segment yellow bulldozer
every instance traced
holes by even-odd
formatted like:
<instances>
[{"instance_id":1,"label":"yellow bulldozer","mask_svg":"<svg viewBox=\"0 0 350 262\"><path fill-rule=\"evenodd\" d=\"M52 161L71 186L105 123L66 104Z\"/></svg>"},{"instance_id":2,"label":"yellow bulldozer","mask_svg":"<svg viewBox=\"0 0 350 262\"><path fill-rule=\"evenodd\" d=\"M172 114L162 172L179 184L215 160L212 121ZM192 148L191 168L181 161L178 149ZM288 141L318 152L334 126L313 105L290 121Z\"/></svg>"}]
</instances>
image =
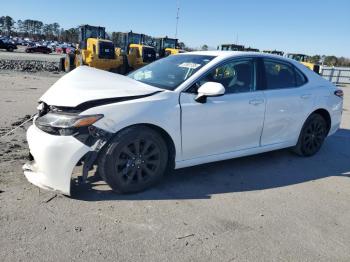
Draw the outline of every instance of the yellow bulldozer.
<instances>
[{"instance_id":1,"label":"yellow bulldozer","mask_svg":"<svg viewBox=\"0 0 350 262\"><path fill-rule=\"evenodd\" d=\"M63 70L68 72L81 65L86 65L100 69L124 74L141 67L148 63L153 62L156 58L156 53L153 47L143 44L143 35L130 32L128 33L123 33L123 41L121 46L116 47L112 41L106 39L105 27L101 27L86 25L80 26L79 43L75 51L66 55L66 57L61 59L60 63Z\"/></svg>"},{"instance_id":2,"label":"yellow bulldozer","mask_svg":"<svg viewBox=\"0 0 350 262\"><path fill-rule=\"evenodd\" d=\"M298 61L303 64L310 69L318 74L320 73L320 65L313 63L310 60L310 56L303 54L298 54L290 53L286 55L287 57L295 60Z\"/></svg>"}]
</instances>

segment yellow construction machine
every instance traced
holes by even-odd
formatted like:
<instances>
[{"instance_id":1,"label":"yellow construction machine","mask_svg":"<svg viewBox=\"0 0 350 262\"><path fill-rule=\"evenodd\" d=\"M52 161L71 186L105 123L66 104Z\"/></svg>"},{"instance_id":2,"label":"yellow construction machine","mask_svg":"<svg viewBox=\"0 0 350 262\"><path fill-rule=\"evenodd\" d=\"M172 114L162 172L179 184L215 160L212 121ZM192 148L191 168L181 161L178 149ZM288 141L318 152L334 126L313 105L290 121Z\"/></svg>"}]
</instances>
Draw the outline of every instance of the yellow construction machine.
<instances>
[{"instance_id":1,"label":"yellow construction machine","mask_svg":"<svg viewBox=\"0 0 350 262\"><path fill-rule=\"evenodd\" d=\"M158 57L161 58L171 55L186 52L180 48L178 41L178 39L174 38L170 38L166 36L167 37L157 38L155 39L156 45L156 49Z\"/></svg>"},{"instance_id":2,"label":"yellow construction machine","mask_svg":"<svg viewBox=\"0 0 350 262\"><path fill-rule=\"evenodd\" d=\"M273 50L264 50L263 53L273 54L281 56L285 55L284 54L284 52L283 51Z\"/></svg>"},{"instance_id":3,"label":"yellow construction machine","mask_svg":"<svg viewBox=\"0 0 350 262\"><path fill-rule=\"evenodd\" d=\"M61 63L64 71L69 72L75 68L81 65L85 65L96 68L104 70L112 71L119 70L123 67L124 60L121 54L121 49L115 47L112 41L106 39L105 27L99 27L87 25L82 25L79 29L80 32L79 37L79 43L76 50L74 52L66 54L66 57L61 59Z\"/></svg>"},{"instance_id":4,"label":"yellow construction machine","mask_svg":"<svg viewBox=\"0 0 350 262\"><path fill-rule=\"evenodd\" d=\"M244 51L249 52L260 52L260 50L256 48L246 47L248 48L244 48Z\"/></svg>"},{"instance_id":5,"label":"yellow construction machine","mask_svg":"<svg viewBox=\"0 0 350 262\"><path fill-rule=\"evenodd\" d=\"M287 57L295 60L298 61L303 64L310 69L318 74L320 73L320 65L313 63L310 60L310 56L303 54L298 54L290 53L286 55Z\"/></svg>"},{"instance_id":6,"label":"yellow construction machine","mask_svg":"<svg viewBox=\"0 0 350 262\"><path fill-rule=\"evenodd\" d=\"M126 71L131 71L139 68L143 66L156 60L156 49L152 46L152 42L151 38L143 34L135 33L131 31L128 33L122 33L121 37L122 41L119 46L120 46L124 54L126 54L128 65L127 63L128 70Z\"/></svg>"},{"instance_id":7,"label":"yellow construction machine","mask_svg":"<svg viewBox=\"0 0 350 262\"><path fill-rule=\"evenodd\" d=\"M104 70L125 74L131 71L139 68L147 64L156 60L156 53L154 47L144 44L145 35L141 34L137 34L132 32L126 33L120 33L121 41L117 47L112 41L106 39L105 27L101 27L86 25L80 26L79 43L75 51L66 55L66 57L61 59L60 63L63 70L68 72L81 65L85 65Z\"/></svg>"},{"instance_id":8,"label":"yellow construction machine","mask_svg":"<svg viewBox=\"0 0 350 262\"><path fill-rule=\"evenodd\" d=\"M223 44L217 48L218 50L227 51L245 51L245 47L243 45L231 44Z\"/></svg>"}]
</instances>

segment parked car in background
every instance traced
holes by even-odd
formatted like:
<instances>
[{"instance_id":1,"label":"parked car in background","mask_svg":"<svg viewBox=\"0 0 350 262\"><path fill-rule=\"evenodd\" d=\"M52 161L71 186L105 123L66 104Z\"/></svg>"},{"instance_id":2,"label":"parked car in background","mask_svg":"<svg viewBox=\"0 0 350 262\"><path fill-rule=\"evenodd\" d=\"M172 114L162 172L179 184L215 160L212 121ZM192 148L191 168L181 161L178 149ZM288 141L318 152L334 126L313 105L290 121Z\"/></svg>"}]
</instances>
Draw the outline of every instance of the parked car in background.
<instances>
[{"instance_id":1,"label":"parked car in background","mask_svg":"<svg viewBox=\"0 0 350 262\"><path fill-rule=\"evenodd\" d=\"M71 47L67 47L66 49L66 53L68 54L73 53L75 52L75 48L70 46Z\"/></svg>"},{"instance_id":2,"label":"parked car in background","mask_svg":"<svg viewBox=\"0 0 350 262\"><path fill-rule=\"evenodd\" d=\"M5 49L10 52L15 51L13 50L17 49L17 46L14 44L10 42L8 42L4 40L0 40L0 49Z\"/></svg>"},{"instance_id":3,"label":"parked car in background","mask_svg":"<svg viewBox=\"0 0 350 262\"><path fill-rule=\"evenodd\" d=\"M68 53L73 53L75 51L75 47L71 44L63 44L58 46L57 46L55 50L57 54L58 53L65 54L65 53L70 54Z\"/></svg>"},{"instance_id":4,"label":"parked car in background","mask_svg":"<svg viewBox=\"0 0 350 262\"><path fill-rule=\"evenodd\" d=\"M114 191L125 193L136 192L146 189L161 179L169 169L186 167L290 147L298 155L308 157L318 152L327 136L334 134L340 126L343 100L343 91L296 61L279 56L253 52L203 51L168 56L143 67L126 76L111 73L85 66L80 66L56 82L40 99L39 111L27 133L32 162L23 167L26 178L37 186L70 194L72 170L79 163L84 162L82 181L86 180L88 171L96 164L98 173Z\"/></svg>"},{"instance_id":5,"label":"parked car in background","mask_svg":"<svg viewBox=\"0 0 350 262\"><path fill-rule=\"evenodd\" d=\"M66 52L66 47L58 46L55 48L55 52L59 54L65 54Z\"/></svg>"},{"instance_id":6,"label":"parked car in background","mask_svg":"<svg viewBox=\"0 0 350 262\"><path fill-rule=\"evenodd\" d=\"M27 47L25 50L26 53L41 53L48 54L52 53L52 50L49 48L45 46L35 46L31 47Z\"/></svg>"}]
</instances>

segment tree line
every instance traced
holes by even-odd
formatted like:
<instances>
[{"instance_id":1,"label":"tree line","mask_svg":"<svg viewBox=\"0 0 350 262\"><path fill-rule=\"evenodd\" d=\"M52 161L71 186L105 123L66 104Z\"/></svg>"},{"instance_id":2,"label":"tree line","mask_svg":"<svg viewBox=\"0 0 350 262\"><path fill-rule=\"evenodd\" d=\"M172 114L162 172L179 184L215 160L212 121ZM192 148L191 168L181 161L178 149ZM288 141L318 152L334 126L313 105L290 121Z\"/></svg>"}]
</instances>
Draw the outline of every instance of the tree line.
<instances>
[{"instance_id":1,"label":"tree line","mask_svg":"<svg viewBox=\"0 0 350 262\"><path fill-rule=\"evenodd\" d=\"M3 35L21 37L29 37L35 40L49 40L67 42L78 43L79 31L78 27L74 28L67 29L61 28L59 24L57 23L46 24L41 21L32 19L18 20L16 21L11 17L7 15L0 17L0 34Z\"/></svg>"},{"instance_id":2,"label":"tree line","mask_svg":"<svg viewBox=\"0 0 350 262\"><path fill-rule=\"evenodd\" d=\"M345 57L327 56L316 55L310 57L310 62L315 63L320 63L329 66L335 66L346 67L350 67L350 59Z\"/></svg>"},{"instance_id":3,"label":"tree line","mask_svg":"<svg viewBox=\"0 0 350 262\"><path fill-rule=\"evenodd\" d=\"M7 15L0 17L0 34L2 35L24 37L29 37L35 40L51 40L65 42L78 43L79 39L79 29L78 27L66 29L59 27L61 26L57 23L46 24L41 21L31 19L19 20L16 21L11 17ZM323 61L323 65L334 66L350 66L350 59L345 57L327 56L315 55L310 58L312 63L319 63ZM187 51L193 51L194 49L187 46L183 43L181 43L181 48ZM117 36L118 32L112 32L110 35L112 36L112 41ZM204 45L200 48L203 50L208 50L208 45Z\"/></svg>"}]
</instances>

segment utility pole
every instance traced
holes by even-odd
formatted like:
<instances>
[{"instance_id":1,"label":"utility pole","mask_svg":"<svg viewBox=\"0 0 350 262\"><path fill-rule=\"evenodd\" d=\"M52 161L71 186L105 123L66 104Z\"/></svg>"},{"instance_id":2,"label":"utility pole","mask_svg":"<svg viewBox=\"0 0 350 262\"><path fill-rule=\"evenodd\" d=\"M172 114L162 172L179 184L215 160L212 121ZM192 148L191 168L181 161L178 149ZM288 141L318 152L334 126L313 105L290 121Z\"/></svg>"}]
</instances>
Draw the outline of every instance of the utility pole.
<instances>
[{"instance_id":1,"label":"utility pole","mask_svg":"<svg viewBox=\"0 0 350 262\"><path fill-rule=\"evenodd\" d=\"M178 29L179 15L180 8L179 4L179 0L177 2L177 9L176 22L176 26L175 37L177 40L178 31Z\"/></svg>"}]
</instances>

